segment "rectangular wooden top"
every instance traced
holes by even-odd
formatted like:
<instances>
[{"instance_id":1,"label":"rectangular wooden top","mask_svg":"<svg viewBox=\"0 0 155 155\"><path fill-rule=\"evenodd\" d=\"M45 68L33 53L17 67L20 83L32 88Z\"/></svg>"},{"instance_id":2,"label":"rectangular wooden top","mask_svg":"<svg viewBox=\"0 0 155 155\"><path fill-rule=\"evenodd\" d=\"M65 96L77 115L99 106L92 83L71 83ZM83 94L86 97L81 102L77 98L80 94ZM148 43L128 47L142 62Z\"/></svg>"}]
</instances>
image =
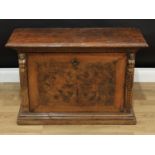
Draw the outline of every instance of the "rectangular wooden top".
<instances>
[{"instance_id":1,"label":"rectangular wooden top","mask_svg":"<svg viewBox=\"0 0 155 155\"><path fill-rule=\"evenodd\" d=\"M148 46L142 34L138 29L132 28L18 28L20 29L15 29L12 34L6 45L6 47L18 48L21 47L117 47L122 48L126 47L135 48L147 47Z\"/></svg>"}]
</instances>

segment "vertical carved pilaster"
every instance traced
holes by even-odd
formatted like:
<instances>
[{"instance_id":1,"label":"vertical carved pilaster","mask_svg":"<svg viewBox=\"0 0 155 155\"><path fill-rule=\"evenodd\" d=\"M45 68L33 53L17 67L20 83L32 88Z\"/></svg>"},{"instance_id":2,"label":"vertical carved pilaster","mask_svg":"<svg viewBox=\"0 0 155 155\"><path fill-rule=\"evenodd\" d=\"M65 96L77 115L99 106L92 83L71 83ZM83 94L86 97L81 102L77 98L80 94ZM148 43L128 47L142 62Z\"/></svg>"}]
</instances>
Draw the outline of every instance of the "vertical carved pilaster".
<instances>
[{"instance_id":1,"label":"vertical carved pilaster","mask_svg":"<svg viewBox=\"0 0 155 155\"><path fill-rule=\"evenodd\" d=\"M24 53L19 53L18 55L18 59L20 74L20 83L22 88L25 87L25 76L24 78L26 71L26 54Z\"/></svg>"},{"instance_id":2,"label":"vertical carved pilaster","mask_svg":"<svg viewBox=\"0 0 155 155\"><path fill-rule=\"evenodd\" d=\"M21 90L21 94L22 98L21 96L22 101L21 106L22 104L22 110L23 112L27 112L29 111L29 107L28 94L27 78L27 69L26 58L26 54L24 53L19 53L18 56L19 67L20 75L20 80Z\"/></svg>"},{"instance_id":3,"label":"vertical carved pilaster","mask_svg":"<svg viewBox=\"0 0 155 155\"><path fill-rule=\"evenodd\" d=\"M126 92L125 98L126 96L125 110L126 112L130 112L130 111L132 107L132 93L133 81L134 75L135 59L135 53L129 52L128 55L127 69L126 74L126 88L125 92Z\"/></svg>"}]
</instances>

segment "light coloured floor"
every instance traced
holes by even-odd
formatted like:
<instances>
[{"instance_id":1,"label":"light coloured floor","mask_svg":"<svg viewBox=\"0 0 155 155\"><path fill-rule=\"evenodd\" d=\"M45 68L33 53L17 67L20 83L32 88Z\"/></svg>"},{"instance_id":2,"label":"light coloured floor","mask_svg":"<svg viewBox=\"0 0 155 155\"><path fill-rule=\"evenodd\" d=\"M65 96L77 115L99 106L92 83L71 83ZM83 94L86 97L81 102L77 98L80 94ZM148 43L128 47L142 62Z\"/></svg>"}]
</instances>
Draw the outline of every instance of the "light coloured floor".
<instances>
[{"instance_id":1,"label":"light coloured floor","mask_svg":"<svg viewBox=\"0 0 155 155\"><path fill-rule=\"evenodd\" d=\"M19 92L19 84L17 83L0 83L0 134L155 134L155 83L135 83L134 86L134 106L135 112L137 119L137 125L52 125L22 126L18 126L16 123L16 119L20 103Z\"/></svg>"}]
</instances>

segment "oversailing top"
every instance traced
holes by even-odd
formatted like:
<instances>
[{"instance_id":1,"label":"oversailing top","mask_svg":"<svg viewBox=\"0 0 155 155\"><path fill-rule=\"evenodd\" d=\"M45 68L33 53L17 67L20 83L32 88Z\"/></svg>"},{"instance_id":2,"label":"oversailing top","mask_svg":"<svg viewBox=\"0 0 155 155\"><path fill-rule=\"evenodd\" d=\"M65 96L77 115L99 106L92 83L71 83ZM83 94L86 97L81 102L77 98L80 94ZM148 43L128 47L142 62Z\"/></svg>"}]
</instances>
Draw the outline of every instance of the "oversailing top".
<instances>
[{"instance_id":1,"label":"oversailing top","mask_svg":"<svg viewBox=\"0 0 155 155\"><path fill-rule=\"evenodd\" d=\"M21 47L102 47L123 48L127 47L136 48L146 47L148 46L142 34L138 29L132 28L17 28L19 29L15 29L6 45L6 47L18 48Z\"/></svg>"}]
</instances>

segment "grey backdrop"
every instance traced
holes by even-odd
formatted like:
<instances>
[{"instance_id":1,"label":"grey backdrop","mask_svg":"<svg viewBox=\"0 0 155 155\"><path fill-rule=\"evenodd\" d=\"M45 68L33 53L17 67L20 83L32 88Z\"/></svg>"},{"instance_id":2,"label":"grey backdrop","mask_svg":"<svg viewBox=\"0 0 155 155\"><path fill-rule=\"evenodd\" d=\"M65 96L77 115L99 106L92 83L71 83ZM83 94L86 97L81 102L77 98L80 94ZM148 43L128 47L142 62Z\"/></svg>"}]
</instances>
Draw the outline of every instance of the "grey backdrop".
<instances>
[{"instance_id":1,"label":"grey backdrop","mask_svg":"<svg viewBox=\"0 0 155 155\"><path fill-rule=\"evenodd\" d=\"M13 29L21 27L133 27L140 28L144 35L149 45L149 48L143 49L138 52L136 59L136 67L155 67L155 20L96 20L90 19L92 20L83 19L85 20L74 20L76 19L66 20L68 19L63 20L59 19L60 20L42 20L44 19L36 20L22 20L24 19L19 20L13 19L15 20L0 20L0 67L3 68L9 68L18 67L17 58L16 52L13 50L5 48L4 46L8 39Z\"/></svg>"}]
</instances>

